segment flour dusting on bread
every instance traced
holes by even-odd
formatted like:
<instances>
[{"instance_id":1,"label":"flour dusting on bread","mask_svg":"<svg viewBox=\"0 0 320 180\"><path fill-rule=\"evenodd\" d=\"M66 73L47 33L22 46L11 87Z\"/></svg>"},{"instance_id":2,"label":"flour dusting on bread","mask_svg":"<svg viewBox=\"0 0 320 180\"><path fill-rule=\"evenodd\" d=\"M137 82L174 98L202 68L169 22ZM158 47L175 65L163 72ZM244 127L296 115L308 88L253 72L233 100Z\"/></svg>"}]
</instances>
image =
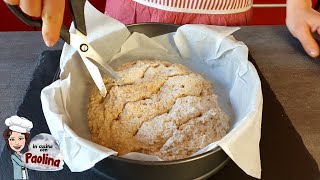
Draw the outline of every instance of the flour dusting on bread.
<instances>
[{"instance_id":1,"label":"flour dusting on bread","mask_svg":"<svg viewBox=\"0 0 320 180\"><path fill-rule=\"evenodd\" d=\"M211 83L198 74L192 72L184 66L163 61L149 61L145 60L125 64L118 68L119 75L124 78L124 85L119 86L108 77L104 79L108 92L105 98L101 97L97 89L93 89L88 108L88 121L92 139L94 142L119 152L119 155L131 152L141 152L146 154L155 155L164 160L172 160L185 158L189 156L213 142L218 140L225 136L229 128L229 119L219 106Z\"/></svg>"}]
</instances>

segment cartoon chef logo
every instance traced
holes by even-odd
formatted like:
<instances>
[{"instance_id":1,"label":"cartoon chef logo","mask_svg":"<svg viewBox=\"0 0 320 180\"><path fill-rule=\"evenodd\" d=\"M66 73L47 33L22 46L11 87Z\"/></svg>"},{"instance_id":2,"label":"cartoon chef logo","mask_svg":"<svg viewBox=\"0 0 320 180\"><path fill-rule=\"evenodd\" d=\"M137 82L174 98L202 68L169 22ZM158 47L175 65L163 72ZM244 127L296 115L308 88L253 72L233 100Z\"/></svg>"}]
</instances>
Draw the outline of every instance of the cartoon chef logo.
<instances>
[{"instance_id":1,"label":"cartoon chef logo","mask_svg":"<svg viewBox=\"0 0 320 180\"><path fill-rule=\"evenodd\" d=\"M27 119L22 117L17 116L13 116L5 120L5 124L9 127L4 131L4 137L8 150L11 151L11 158L13 166L14 179L29 179L28 173L28 169L40 171L55 171L63 169L63 155L60 150L59 144L52 135L43 133L37 135L30 140L30 131L33 127L33 123ZM29 146L29 151L23 154L22 155L22 151L25 146Z\"/></svg>"},{"instance_id":2,"label":"cartoon chef logo","mask_svg":"<svg viewBox=\"0 0 320 180\"><path fill-rule=\"evenodd\" d=\"M32 122L24 118L16 116L13 116L5 120L5 124L9 127L5 130L4 135L7 147L11 152L12 153L11 158L13 166L14 178L15 179L29 179L28 176L28 172L26 166L26 165L21 159L22 155L21 151L24 149L25 145L29 145L30 141L30 131L33 127L33 126Z\"/></svg>"}]
</instances>

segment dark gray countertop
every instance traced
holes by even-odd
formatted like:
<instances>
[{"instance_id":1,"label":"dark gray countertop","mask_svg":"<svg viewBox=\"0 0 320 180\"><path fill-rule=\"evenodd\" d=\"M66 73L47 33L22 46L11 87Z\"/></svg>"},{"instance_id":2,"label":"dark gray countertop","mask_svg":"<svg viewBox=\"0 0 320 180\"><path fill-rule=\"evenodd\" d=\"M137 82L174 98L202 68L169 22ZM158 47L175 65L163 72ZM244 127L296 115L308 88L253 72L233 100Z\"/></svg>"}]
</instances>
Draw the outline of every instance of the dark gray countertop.
<instances>
[{"instance_id":1,"label":"dark gray countertop","mask_svg":"<svg viewBox=\"0 0 320 180\"><path fill-rule=\"evenodd\" d=\"M290 34L285 26L255 26L253 27L244 27L239 31L235 33L235 37L239 40L242 40L248 47L258 66L262 73L269 83L274 92L286 111L294 126L301 136L307 148L319 165L320 163L320 123L319 119L320 115L320 58L314 59L309 57L303 50L299 42L294 38Z\"/></svg>"},{"instance_id":2,"label":"dark gray countertop","mask_svg":"<svg viewBox=\"0 0 320 180\"><path fill-rule=\"evenodd\" d=\"M33 73L35 69L39 63L39 58L42 51L50 49L62 49L63 44L60 42L52 48L47 48L43 42L40 32L0 32L0 103L1 101L0 110L0 129L1 135L6 127L4 123L5 119L15 114L19 105L22 103L23 97L26 91L30 81ZM0 154L2 150L4 145L3 138L0 138Z\"/></svg>"},{"instance_id":3,"label":"dark gray countertop","mask_svg":"<svg viewBox=\"0 0 320 180\"><path fill-rule=\"evenodd\" d=\"M308 57L303 51L298 41L290 35L285 26L252 26L244 27L235 33L235 37L245 43L249 48L251 53L260 69L269 83L291 119L293 124L301 136L306 146L317 162L320 164L320 123L319 119L320 111L320 59L316 60ZM2 103L0 107L0 133L5 127L4 120L15 113L22 100L33 72L38 64L38 60L41 52L47 49L42 40L40 32L2 32L0 35L0 47L1 51L0 70L0 99ZM52 49L62 49L62 43L60 43ZM3 147L3 138L0 138L0 152Z\"/></svg>"}]
</instances>

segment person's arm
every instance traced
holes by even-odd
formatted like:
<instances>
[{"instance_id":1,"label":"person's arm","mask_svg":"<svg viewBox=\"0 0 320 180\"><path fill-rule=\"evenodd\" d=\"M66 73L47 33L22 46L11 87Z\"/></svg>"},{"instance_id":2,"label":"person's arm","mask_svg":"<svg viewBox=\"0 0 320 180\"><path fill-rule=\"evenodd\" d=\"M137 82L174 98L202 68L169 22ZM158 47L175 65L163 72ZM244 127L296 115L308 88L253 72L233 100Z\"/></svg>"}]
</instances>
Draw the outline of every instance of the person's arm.
<instances>
[{"instance_id":1,"label":"person's arm","mask_svg":"<svg viewBox=\"0 0 320 180\"><path fill-rule=\"evenodd\" d=\"M41 17L42 21L43 21L42 30L43 39L47 46L51 47L52 46L57 42L60 36L60 31L63 20L64 11L65 5L65 0L3 0L7 3L13 5L19 5L22 11L28 15L34 17Z\"/></svg>"},{"instance_id":2,"label":"person's arm","mask_svg":"<svg viewBox=\"0 0 320 180\"><path fill-rule=\"evenodd\" d=\"M298 39L301 43L305 51L312 57L318 57L319 55L319 46L315 40L312 36L312 33L316 33L320 34L320 13L313 9L312 6L312 1L310 0L287 0L287 11L286 24L288 28L292 35Z\"/></svg>"}]
</instances>

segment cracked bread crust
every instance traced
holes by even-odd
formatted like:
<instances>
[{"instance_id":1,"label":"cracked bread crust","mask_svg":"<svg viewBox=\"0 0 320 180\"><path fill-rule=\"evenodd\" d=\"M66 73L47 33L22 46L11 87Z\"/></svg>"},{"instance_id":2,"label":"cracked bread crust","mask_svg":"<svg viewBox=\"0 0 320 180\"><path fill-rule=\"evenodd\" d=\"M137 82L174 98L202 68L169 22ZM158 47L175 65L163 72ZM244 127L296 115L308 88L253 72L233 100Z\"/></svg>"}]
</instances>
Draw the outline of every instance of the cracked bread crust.
<instances>
[{"instance_id":1,"label":"cracked bread crust","mask_svg":"<svg viewBox=\"0 0 320 180\"><path fill-rule=\"evenodd\" d=\"M118 68L119 75L124 78L124 85L118 86L110 78L106 77L104 81L108 90L107 96L103 99L96 88L93 88L88 108L88 122L92 140L96 143L117 151L120 155L132 152L141 152L146 154L155 155L164 160L173 160L185 158L189 156L213 142L218 140L225 136L229 128L229 119L217 104L217 97L213 92L213 88L210 82L206 80L198 74L193 73L184 66L163 61L149 61L145 60L125 64Z\"/></svg>"}]
</instances>

